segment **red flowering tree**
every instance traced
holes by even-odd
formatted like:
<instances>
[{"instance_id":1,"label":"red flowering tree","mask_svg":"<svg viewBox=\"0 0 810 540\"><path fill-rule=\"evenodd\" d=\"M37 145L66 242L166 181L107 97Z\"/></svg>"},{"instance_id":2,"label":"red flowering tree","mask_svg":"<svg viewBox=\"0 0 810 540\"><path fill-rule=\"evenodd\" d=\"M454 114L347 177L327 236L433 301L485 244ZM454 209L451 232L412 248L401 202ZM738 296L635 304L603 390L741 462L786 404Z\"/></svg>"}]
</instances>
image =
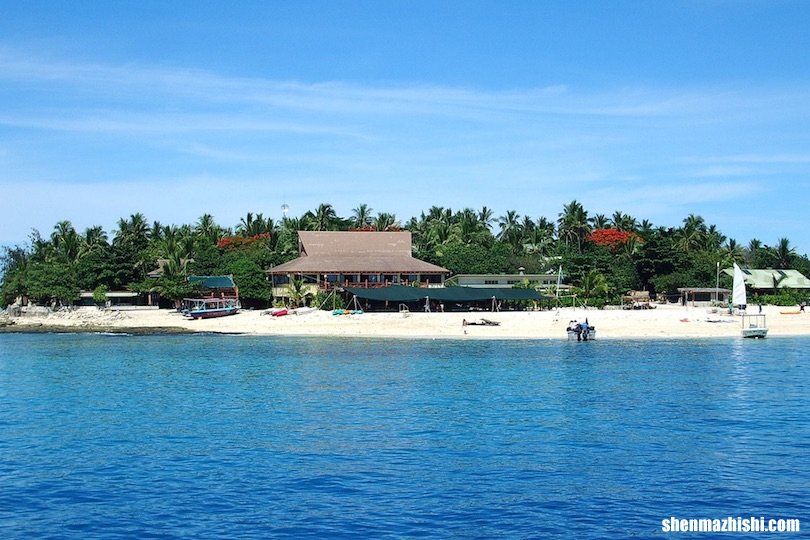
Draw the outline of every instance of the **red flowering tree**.
<instances>
[{"instance_id":1,"label":"red flowering tree","mask_svg":"<svg viewBox=\"0 0 810 540\"><path fill-rule=\"evenodd\" d=\"M616 229L607 228L593 230L588 236L587 240L592 242L597 245L608 248L610 251L615 252L619 250L634 238L638 241L642 240L637 234L632 232L620 231Z\"/></svg>"},{"instance_id":2,"label":"red flowering tree","mask_svg":"<svg viewBox=\"0 0 810 540\"><path fill-rule=\"evenodd\" d=\"M229 250L234 250L239 248L252 246L258 242L265 241L270 238L271 234L268 232L247 237L237 236L226 236L220 239L217 245L218 249Z\"/></svg>"}]
</instances>

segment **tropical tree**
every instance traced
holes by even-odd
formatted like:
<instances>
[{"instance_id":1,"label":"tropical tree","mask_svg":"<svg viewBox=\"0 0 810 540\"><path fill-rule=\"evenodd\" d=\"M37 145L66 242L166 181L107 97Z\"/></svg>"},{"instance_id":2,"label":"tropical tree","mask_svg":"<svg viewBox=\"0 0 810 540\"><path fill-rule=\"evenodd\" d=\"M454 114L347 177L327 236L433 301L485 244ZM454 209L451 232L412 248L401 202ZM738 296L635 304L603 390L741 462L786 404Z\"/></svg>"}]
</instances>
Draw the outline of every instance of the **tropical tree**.
<instances>
[{"instance_id":1,"label":"tropical tree","mask_svg":"<svg viewBox=\"0 0 810 540\"><path fill-rule=\"evenodd\" d=\"M678 231L678 235L677 244L680 249L687 253L697 250L705 245L707 230L704 219L691 213L688 217L683 220L683 226Z\"/></svg>"},{"instance_id":2,"label":"tropical tree","mask_svg":"<svg viewBox=\"0 0 810 540\"><path fill-rule=\"evenodd\" d=\"M494 220L494 211L486 206L483 206L481 210L478 213L478 220L487 230L491 230L491 225Z\"/></svg>"},{"instance_id":3,"label":"tropical tree","mask_svg":"<svg viewBox=\"0 0 810 540\"><path fill-rule=\"evenodd\" d=\"M742 264L745 262L745 253L741 245L738 244L735 239L731 238L725 243L719 251L721 258L721 264L725 267L730 267L733 263Z\"/></svg>"},{"instance_id":4,"label":"tropical tree","mask_svg":"<svg viewBox=\"0 0 810 540\"><path fill-rule=\"evenodd\" d=\"M620 211L617 211L613 213L611 220L613 227L617 230L624 232L636 232L638 225L637 220L631 216Z\"/></svg>"},{"instance_id":5,"label":"tropical tree","mask_svg":"<svg viewBox=\"0 0 810 540\"><path fill-rule=\"evenodd\" d=\"M777 245L769 249L770 255L772 259L774 267L778 269L788 269L792 268L794 260L796 257L796 251L790 244L790 239L782 237L778 240Z\"/></svg>"},{"instance_id":6,"label":"tropical tree","mask_svg":"<svg viewBox=\"0 0 810 540\"><path fill-rule=\"evenodd\" d=\"M591 225L594 230L601 229L606 229L610 227L612 223L609 218L603 214L595 214L590 220Z\"/></svg>"},{"instance_id":7,"label":"tropical tree","mask_svg":"<svg viewBox=\"0 0 810 540\"><path fill-rule=\"evenodd\" d=\"M366 204L362 203L356 208L352 209L353 213L351 219L352 226L356 228L363 228L371 225L373 219L372 215L373 209Z\"/></svg>"},{"instance_id":8,"label":"tropical tree","mask_svg":"<svg viewBox=\"0 0 810 540\"><path fill-rule=\"evenodd\" d=\"M373 221L373 226L376 231L395 231L400 229L401 227L395 215L394 214L382 212L382 213L377 214Z\"/></svg>"},{"instance_id":9,"label":"tropical tree","mask_svg":"<svg viewBox=\"0 0 810 540\"><path fill-rule=\"evenodd\" d=\"M256 236L267 233L273 234L275 232L276 226L272 218L264 218L263 214L259 213L254 216L251 212L248 212L245 217L241 218L239 223L236 228L237 234L243 237L249 237Z\"/></svg>"},{"instance_id":10,"label":"tropical tree","mask_svg":"<svg viewBox=\"0 0 810 540\"><path fill-rule=\"evenodd\" d=\"M212 214L204 213L198 220L194 227L194 232L197 236L206 240L211 244L216 244L226 231L217 225Z\"/></svg>"},{"instance_id":11,"label":"tropical tree","mask_svg":"<svg viewBox=\"0 0 810 540\"><path fill-rule=\"evenodd\" d=\"M321 231L334 230L339 226L341 221L338 217L332 205L327 203L321 203L314 213L309 212L304 216L307 221L309 230Z\"/></svg>"},{"instance_id":12,"label":"tropical tree","mask_svg":"<svg viewBox=\"0 0 810 540\"><path fill-rule=\"evenodd\" d=\"M576 247L577 251L581 253L583 243L585 239L590 232L591 228L589 224L587 212L580 203L575 200L564 206L563 210L558 217L558 225L559 237L567 246Z\"/></svg>"},{"instance_id":13,"label":"tropical tree","mask_svg":"<svg viewBox=\"0 0 810 540\"><path fill-rule=\"evenodd\" d=\"M296 277L291 277L287 285L286 292L292 307L298 307L306 305L313 297L313 295L309 290L302 277L294 278Z\"/></svg>"},{"instance_id":14,"label":"tropical tree","mask_svg":"<svg viewBox=\"0 0 810 540\"><path fill-rule=\"evenodd\" d=\"M57 260L68 265L73 265L78 259L82 243L82 238L76 231L70 221L61 221L57 223L51 236L51 241L53 248L53 254Z\"/></svg>"},{"instance_id":15,"label":"tropical tree","mask_svg":"<svg viewBox=\"0 0 810 540\"><path fill-rule=\"evenodd\" d=\"M86 229L80 241L79 256L80 258L89 254L106 250L109 247L107 234L106 233L101 226L94 226Z\"/></svg>"},{"instance_id":16,"label":"tropical tree","mask_svg":"<svg viewBox=\"0 0 810 540\"><path fill-rule=\"evenodd\" d=\"M606 277L596 269L590 269L583 277L577 289L578 293L585 299L602 298L606 297L609 291L609 289Z\"/></svg>"},{"instance_id":17,"label":"tropical tree","mask_svg":"<svg viewBox=\"0 0 810 540\"><path fill-rule=\"evenodd\" d=\"M510 246L514 254L519 254L522 250L522 230L520 220L520 215L514 210L507 210L506 214L499 218L498 223L500 230L497 236L498 240Z\"/></svg>"}]
</instances>

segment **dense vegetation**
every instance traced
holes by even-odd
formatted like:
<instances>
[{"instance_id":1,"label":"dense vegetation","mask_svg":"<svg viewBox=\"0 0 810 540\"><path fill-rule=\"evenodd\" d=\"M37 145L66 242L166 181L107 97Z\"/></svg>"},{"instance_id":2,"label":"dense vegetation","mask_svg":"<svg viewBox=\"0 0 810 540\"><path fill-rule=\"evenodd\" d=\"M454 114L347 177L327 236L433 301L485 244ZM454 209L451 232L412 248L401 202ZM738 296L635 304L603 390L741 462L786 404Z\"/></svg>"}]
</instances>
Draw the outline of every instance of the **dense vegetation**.
<instances>
[{"instance_id":1,"label":"dense vegetation","mask_svg":"<svg viewBox=\"0 0 810 540\"><path fill-rule=\"evenodd\" d=\"M659 227L618 211L609 217L601 214L590 216L580 203L574 201L564 206L556 220L523 216L511 210L498 217L487 207L457 211L435 206L402 224L393 213L376 213L363 203L347 218L339 217L331 205L323 204L299 217L276 220L249 212L234 229L222 227L207 213L195 223L178 226L149 223L141 213L119 220L111 239L101 227L91 227L80 234L67 220L57 223L48 238L33 230L29 246L4 247L1 258L2 280L0 303L7 305L22 295L41 303L54 302L69 304L77 300L80 290L94 291L99 299L109 290L153 291L168 301L190 294L186 275L233 274L245 305L263 306L271 302L271 289L263 270L298 256L297 230L408 230L412 232L414 256L447 268L453 273L513 273L522 267L526 273L554 272L562 265L566 283L575 285L577 294L592 306L617 302L627 290L646 290L660 294L674 294L678 286L714 287L718 262L723 269L735 263L754 268L794 268L810 276L810 263L806 255L799 256L786 237L769 246L754 238L745 246L725 237L714 225L708 225L701 216L689 215L678 228ZM800 299L799 293L778 289L776 283L766 302L794 303ZM147 277L147 273L159 267L162 271L160 277ZM723 274L720 285L730 286L730 280Z\"/></svg>"}]
</instances>

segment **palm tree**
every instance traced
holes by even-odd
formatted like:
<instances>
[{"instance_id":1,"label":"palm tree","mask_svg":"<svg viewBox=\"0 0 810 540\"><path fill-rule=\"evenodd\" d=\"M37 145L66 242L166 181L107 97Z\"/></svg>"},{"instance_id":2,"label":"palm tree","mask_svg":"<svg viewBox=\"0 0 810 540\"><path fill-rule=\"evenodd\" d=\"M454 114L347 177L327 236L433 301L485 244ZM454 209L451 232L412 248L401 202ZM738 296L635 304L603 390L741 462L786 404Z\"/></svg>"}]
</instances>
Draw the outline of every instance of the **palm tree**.
<instances>
[{"instance_id":1,"label":"palm tree","mask_svg":"<svg viewBox=\"0 0 810 540\"><path fill-rule=\"evenodd\" d=\"M372 215L373 209L366 204L361 204L352 210L353 214L351 219L352 221L352 225L357 228L362 228L372 224Z\"/></svg>"},{"instance_id":2,"label":"palm tree","mask_svg":"<svg viewBox=\"0 0 810 540\"><path fill-rule=\"evenodd\" d=\"M376 231L395 231L400 229L401 227L394 214L382 212L384 213L379 213L373 221L373 225Z\"/></svg>"},{"instance_id":3,"label":"palm tree","mask_svg":"<svg viewBox=\"0 0 810 540\"><path fill-rule=\"evenodd\" d=\"M703 249L707 251L714 251L719 249L726 240L726 236L721 233L713 223L707 228L704 236Z\"/></svg>"},{"instance_id":4,"label":"palm tree","mask_svg":"<svg viewBox=\"0 0 810 540\"><path fill-rule=\"evenodd\" d=\"M107 247L108 247L108 238L106 233L101 226L93 226L86 229L84 234L81 238L81 243L79 257L82 257L88 254L100 251Z\"/></svg>"},{"instance_id":5,"label":"palm tree","mask_svg":"<svg viewBox=\"0 0 810 540\"><path fill-rule=\"evenodd\" d=\"M524 236L523 252L530 255L548 256L552 245L553 245L553 236L547 229L543 228L535 227L530 233Z\"/></svg>"},{"instance_id":6,"label":"palm tree","mask_svg":"<svg viewBox=\"0 0 810 540\"><path fill-rule=\"evenodd\" d=\"M653 232L655 228L652 222L648 219L644 219L640 224L637 231L644 239L649 239Z\"/></svg>"},{"instance_id":7,"label":"palm tree","mask_svg":"<svg viewBox=\"0 0 810 540\"><path fill-rule=\"evenodd\" d=\"M593 229L604 229L609 228L611 223L609 219L603 214L597 214L592 218L590 219Z\"/></svg>"},{"instance_id":8,"label":"palm tree","mask_svg":"<svg viewBox=\"0 0 810 540\"><path fill-rule=\"evenodd\" d=\"M297 278L291 277L289 282L287 285L287 295L293 308L305 305L309 300L313 298L313 294L309 290L302 277Z\"/></svg>"},{"instance_id":9,"label":"palm tree","mask_svg":"<svg viewBox=\"0 0 810 540\"><path fill-rule=\"evenodd\" d=\"M758 265L756 263L759 258L760 252L763 248L762 242L758 239L755 238L750 240L746 252L746 261L750 266L755 267Z\"/></svg>"},{"instance_id":10,"label":"palm tree","mask_svg":"<svg viewBox=\"0 0 810 540\"><path fill-rule=\"evenodd\" d=\"M683 226L677 232L677 245L685 252L689 252L697 250L705 245L706 229L705 221L702 217L691 214L683 220Z\"/></svg>"},{"instance_id":11,"label":"palm tree","mask_svg":"<svg viewBox=\"0 0 810 540\"><path fill-rule=\"evenodd\" d=\"M745 254L742 246L737 243L735 239L731 238L725 243L720 250L722 259L721 264L725 267L730 267L734 263L742 264L745 259Z\"/></svg>"},{"instance_id":12,"label":"palm tree","mask_svg":"<svg viewBox=\"0 0 810 540\"><path fill-rule=\"evenodd\" d=\"M482 237L489 234L487 227L480 221L478 216L475 211L469 208L465 208L455 216L453 228L455 235L460 242L466 244L471 244L482 240Z\"/></svg>"},{"instance_id":13,"label":"palm tree","mask_svg":"<svg viewBox=\"0 0 810 540\"><path fill-rule=\"evenodd\" d=\"M115 234L113 241L113 245L126 244L138 250L144 249L147 246L150 235L150 231L145 216L139 212L131 215L129 220L119 219L118 224L118 229Z\"/></svg>"},{"instance_id":14,"label":"palm tree","mask_svg":"<svg viewBox=\"0 0 810 540\"><path fill-rule=\"evenodd\" d=\"M215 244L219 241L222 235L222 229L216 224L212 215L205 212L198 220L194 227L194 231L196 235L209 241Z\"/></svg>"},{"instance_id":15,"label":"palm tree","mask_svg":"<svg viewBox=\"0 0 810 540\"><path fill-rule=\"evenodd\" d=\"M481 210L478 213L478 219L481 224L489 230L491 229L491 225L494 220L494 214L493 210L488 208L487 206L483 206Z\"/></svg>"},{"instance_id":16,"label":"palm tree","mask_svg":"<svg viewBox=\"0 0 810 540\"><path fill-rule=\"evenodd\" d=\"M792 267L796 254L795 249L791 247L789 239L784 237L779 239L776 246L770 249L772 259L775 268L780 269L789 269Z\"/></svg>"},{"instance_id":17,"label":"palm tree","mask_svg":"<svg viewBox=\"0 0 810 540\"><path fill-rule=\"evenodd\" d=\"M82 238L76 231L70 221L60 221L55 225L54 230L51 236L51 241L54 251L55 256L62 262L69 264L75 263L79 256L82 242Z\"/></svg>"},{"instance_id":18,"label":"palm tree","mask_svg":"<svg viewBox=\"0 0 810 540\"><path fill-rule=\"evenodd\" d=\"M239 225L236 226L236 233L245 238L267 233L274 234L276 226L272 218L264 218L263 214L259 213L254 217L252 213L248 212L245 217L241 218Z\"/></svg>"},{"instance_id":19,"label":"palm tree","mask_svg":"<svg viewBox=\"0 0 810 540\"><path fill-rule=\"evenodd\" d=\"M563 212L559 213L558 224L559 237L569 246L575 245L581 253L583 242L591 230L588 220L587 212L581 204L574 200L563 207Z\"/></svg>"},{"instance_id":20,"label":"palm tree","mask_svg":"<svg viewBox=\"0 0 810 540\"><path fill-rule=\"evenodd\" d=\"M327 203L321 203L314 213L308 212L307 218L310 230L321 231L334 230L335 225L339 220L339 219L332 205Z\"/></svg>"},{"instance_id":21,"label":"palm tree","mask_svg":"<svg viewBox=\"0 0 810 540\"><path fill-rule=\"evenodd\" d=\"M545 217L542 216L537 220L536 229L545 231L549 237L553 239L556 232L556 228L554 222L550 221Z\"/></svg>"},{"instance_id":22,"label":"palm tree","mask_svg":"<svg viewBox=\"0 0 810 540\"><path fill-rule=\"evenodd\" d=\"M611 220L613 227L617 230L625 232L635 232L638 227L638 223L636 219L631 216L620 211L615 211Z\"/></svg>"},{"instance_id":23,"label":"palm tree","mask_svg":"<svg viewBox=\"0 0 810 540\"><path fill-rule=\"evenodd\" d=\"M608 293L609 289L605 276L595 269L590 269L583 277L582 281L580 283L579 289L583 297L588 298L598 297L606 295Z\"/></svg>"},{"instance_id":24,"label":"palm tree","mask_svg":"<svg viewBox=\"0 0 810 540\"><path fill-rule=\"evenodd\" d=\"M500 217L498 223L500 231L497 237L499 241L503 242L511 246L514 253L519 253L522 248L522 234L520 220L520 215L514 210L507 210L506 214Z\"/></svg>"}]
</instances>

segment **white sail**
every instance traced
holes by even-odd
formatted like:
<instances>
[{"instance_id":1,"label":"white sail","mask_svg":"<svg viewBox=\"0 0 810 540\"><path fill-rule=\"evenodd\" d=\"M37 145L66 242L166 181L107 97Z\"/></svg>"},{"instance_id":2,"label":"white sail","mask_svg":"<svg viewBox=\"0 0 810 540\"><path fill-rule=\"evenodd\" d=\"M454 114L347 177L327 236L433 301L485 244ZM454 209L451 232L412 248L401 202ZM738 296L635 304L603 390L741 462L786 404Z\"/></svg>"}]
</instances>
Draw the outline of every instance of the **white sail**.
<instances>
[{"instance_id":1,"label":"white sail","mask_svg":"<svg viewBox=\"0 0 810 540\"><path fill-rule=\"evenodd\" d=\"M746 305L747 301L746 291L743 272L736 263L734 263L733 270L732 304L735 306Z\"/></svg>"}]
</instances>

